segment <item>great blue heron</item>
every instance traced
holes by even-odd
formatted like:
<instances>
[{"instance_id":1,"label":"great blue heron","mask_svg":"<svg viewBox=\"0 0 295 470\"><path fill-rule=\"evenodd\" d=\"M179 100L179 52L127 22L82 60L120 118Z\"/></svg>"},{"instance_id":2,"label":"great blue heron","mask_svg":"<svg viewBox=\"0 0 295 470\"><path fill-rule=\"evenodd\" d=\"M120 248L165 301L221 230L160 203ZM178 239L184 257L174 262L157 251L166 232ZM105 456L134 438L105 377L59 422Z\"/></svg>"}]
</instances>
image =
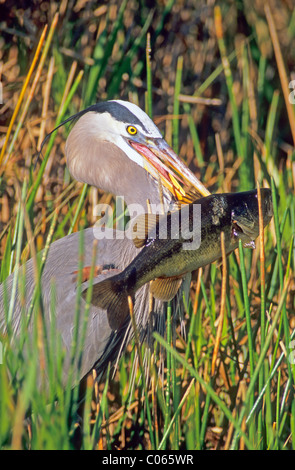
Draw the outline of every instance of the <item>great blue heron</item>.
<instances>
[{"instance_id":1,"label":"great blue heron","mask_svg":"<svg viewBox=\"0 0 295 470\"><path fill-rule=\"evenodd\" d=\"M65 122L78 119L67 139L65 150L69 170L74 178L125 198L127 206L134 203L139 204L147 211L147 199L150 209L163 203L166 209L172 202L186 197L178 180L196 189L204 197L210 193L181 161L168 145L151 119L137 106L128 102L114 100L96 104L70 118ZM49 325L53 313L50 306L52 301L52 279L55 285L55 305L56 325L68 358L70 352L73 334L76 297L79 245L80 233L74 233L51 244L42 275L42 298L46 324ZM89 316L80 375L80 379L95 367L99 378L103 374L108 363L113 361L120 355L133 333L130 321L126 321L120 330L114 331L110 328L105 311L90 305ZM110 275L107 270L111 267L122 271L139 252L125 232L115 233L110 229L106 229L105 237L97 241L97 251L96 264L99 268L94 279L95 284ZM163 315L164 303L155 300L152 316L150 312L149 287L144 285L137 293L134 306L135 319L141 340L146 337L149 331L158 330L163 331L164 320ZM25 265L26 287L25 309L21 303L19 292L16 292L12 318L12 326L16 336L20 328L22 312L28 310L31 302L35 285L33 261L29 260ZM91 266L95 235L92 227L83 231L84 245L84 267ZM9 303L11 296L14 275L12 274L0 288L0 329L4 327L4 288ZM81 298L81 324L86 303ZM65 379L67 375L68 361L66 359L64 371ZM162 202L159 189L159 181L162 188ZM175 301L180 302L180 293Z\"/></svg>"}]
</instances>

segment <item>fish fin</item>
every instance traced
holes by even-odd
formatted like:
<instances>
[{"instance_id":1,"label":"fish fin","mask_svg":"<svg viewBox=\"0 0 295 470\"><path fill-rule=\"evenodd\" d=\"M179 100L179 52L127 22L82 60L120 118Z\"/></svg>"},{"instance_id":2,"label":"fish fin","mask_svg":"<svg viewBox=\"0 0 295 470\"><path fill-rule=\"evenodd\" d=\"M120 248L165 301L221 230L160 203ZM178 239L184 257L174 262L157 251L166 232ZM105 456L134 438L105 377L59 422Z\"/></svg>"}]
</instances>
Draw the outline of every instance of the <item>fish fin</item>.
<instances>
[{"instance_id":1,"label":"fish fin","mask_svg":"<svg viewBox=\"0 0 295 470\"><path fill-rule=\"evenodd\" d=\"M222 266L222 262L223 262L222 258L218 258L216 261L216 267L219 268Z\"/></svg>"},{"instance_id":2,"label":"fish fin","mask_svg":"<svg viewBox=\"0 0 295 470\"><path fill-rule=\"evenodd\" d=\"M127 291L122 286L121 281L116 281L111 278L103 281L93 286L91 305L108 311L107 312L108 322L111 329L115 330L119 329L129 314L128 295ZM83 296L86 297L86 293L85 291Z\"/></svg>"},{"instance_id":3,"label":"fish fin","mask_svg":"<svg viewBox=\"0 0 295 470\"><path fill-rule=\"evenodd\" d=\"M150 214L146 213L138 216L135 220L132 229L132 236L133 242L136 248L140 248L145 245L149 235L156 227L157 223L159 219L159 214Z\"/></svg>"},{"instance_id":4,"label":"fish fin","mask_svg":"<svg viewBox=\"0 0 295 470\"><path fill-rule=\"evenodd\" d=\"M179 277L158 278L152 281L150 285L150 290L153 296L157 299L164 301L168 301L174 298L178 291L182 283L183 276Z\"/></svg>"}]
</instances>

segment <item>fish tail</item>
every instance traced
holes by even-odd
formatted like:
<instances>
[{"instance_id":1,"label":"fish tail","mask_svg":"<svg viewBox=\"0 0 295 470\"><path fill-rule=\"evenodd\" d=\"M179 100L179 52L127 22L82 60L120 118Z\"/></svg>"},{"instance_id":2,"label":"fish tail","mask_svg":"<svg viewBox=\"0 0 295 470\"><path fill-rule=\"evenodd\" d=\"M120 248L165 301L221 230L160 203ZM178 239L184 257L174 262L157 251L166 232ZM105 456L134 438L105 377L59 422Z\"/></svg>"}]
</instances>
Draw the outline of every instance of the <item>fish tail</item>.
<instances>
[{"instance_id":1,"label":"fish tail","mask_svg":"<svg viewBox=\"0 0 295 470\"><path fill-rule=\"evenodd\" d=\"M110 327L114 330L120 328L126 318L129 314L128 294L129 294L124 286L124 281L120 280L111 279L107 279L93 286L92 304L107 311L108 320Z\"/></svg>"}]
</instances>

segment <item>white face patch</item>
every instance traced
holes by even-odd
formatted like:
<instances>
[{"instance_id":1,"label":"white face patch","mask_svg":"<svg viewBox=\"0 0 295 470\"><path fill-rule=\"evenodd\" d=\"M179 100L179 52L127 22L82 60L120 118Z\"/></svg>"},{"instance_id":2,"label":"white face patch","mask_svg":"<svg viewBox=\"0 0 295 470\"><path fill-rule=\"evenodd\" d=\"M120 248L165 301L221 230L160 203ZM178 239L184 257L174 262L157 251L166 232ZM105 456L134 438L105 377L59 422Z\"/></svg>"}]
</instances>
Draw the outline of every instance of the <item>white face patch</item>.
<instances>
[{"instance_id":1,"label":"white face patch","mask_svg":"<svg viewBox=\"0 0 295 470\"><path fill-rule=\"evenodd\" d=\"M143 134L153 138L162 138L162 136L160 132L156 126L153 122L143 110L142 110L136 105L132 103L126 101L118 100L112 100L127 108L137 119L141 121L144 127L144 128L138 124L135 125Z\"/></svg>"},{"instance_id":2,"label":"white face patch","mask_svg":"<svg viewBox=\"0 0 295 470\"><path fill-rule=\"evenodd\" d=\"M73 129L84 129L90 137L94 138L97 142L99 148L99 141L107 141L116 144L129 158L140 166L144 168L144 161L143 157L130 146L122 136L129 137L127 132L125 123L117 121L107 112L100 114L92 112L81 117Z\"/></svg>"}]
</instances>

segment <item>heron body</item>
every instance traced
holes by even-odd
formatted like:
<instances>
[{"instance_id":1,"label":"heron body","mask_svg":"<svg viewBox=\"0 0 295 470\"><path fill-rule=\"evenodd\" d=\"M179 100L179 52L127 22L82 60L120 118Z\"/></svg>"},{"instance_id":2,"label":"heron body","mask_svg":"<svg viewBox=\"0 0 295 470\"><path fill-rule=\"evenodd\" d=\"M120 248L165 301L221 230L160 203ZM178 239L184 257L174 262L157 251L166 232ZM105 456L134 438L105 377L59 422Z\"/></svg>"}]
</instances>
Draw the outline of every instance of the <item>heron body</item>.
<instances>
[{"instance_id":1,"label":"heron body","mask_svg":"<svg viewBox=\"0 0 295 470\"><path fill-rule=\"evenodd\" d=\"M53 243L50 247L42 275L42 300L48 331L52 320L52 315L55 315L56 328L61 337L62 345L66 352L66 358L64 368L64 376L66 380L70 357L71 347L74 335L75 315L75 308L77 300L77 282L79 266L80 233L74 233ZM83 355L80 378L87 374L96 363L98 376L104 372L108 362L116 359L123 346L125 336L130 339L131 330L126 332L126 328L114 333L108 323L105 311L90 304L87 330L83 350ZM131 241L127 237L123 239L106 239L98 241L96 262L96 266L103 266L113 265L120 270L125 269L137 253ZM144 337L148 326L148 319L149 293L146 286L138 293L135 310L138 314L139 327ZM29 260L25 265L26 291L26 300L25 311L29 311L35 286L33 260ZM83 231L83 257L85 266L91 266L93 259L93 244L95 240L92 227ZM18 335L21 325L22 305L21 294L17 290L12 322L13 331ZM3 320L4 308L4 298L3 292L5 288L9 296L12 290L13 274L0 287L0 309ZM112 269L109 273L105 272L95 277L94 285L112 274ZM82 329L82 325L86 303L81 299L80 325ZM161 316L163 312L163 304L157 301L156 313ZM55 308L51 309L53 292ZM108 343L118 346L107 349ZM98 361L104 355L105 360ZM31 331L34 324L30 324Z\"/></svg>"},{"instance_id":2,"label":"heron body","mask_svg":"<svg viewBox=\"0 0 295 470\"><path fill-rule=\"evenodd\" d=\"M162 202L166 209L176 201L185 197L184 184L195 188L201 195L209 195L208 191L179 159L162 137L158 129L146 114L135 105L118 100L102 103L92 106L70 118L66 122L78 119L71 131L66 143L66 154L68 167L73 177L80 181L90 184L124 198L128 206L135 203L142 206L143 211L147 211L147 199L151 203L150 207L158 207ZM54 314L57 331L60 336L66 356L63 374L66 381L75 324L75 312L77 300L77 273L79 269L79 247L81 234L83 239L83 260L85 269L90 267L93 261L93 242L97 242L97 252L95 264L98 268L94 281L94 285L114 274L113 269L124 270L139 252L126 232L96 240L94 228L89 228L80 233L74 233L51 244L42 274L42 298L45 322L49 328ZM83 356L79 379L83 377L95 366L99 378L106 369L107 364L114 361L123 350L132 335L132 328L128 320L116 331L111 329L108 322L106 310L90 304L85 341L83 347ZM145 285L138 290L135 297L134 312L141 339L142 341L154 328L162 334L165 321L163 316L164 306L163 301L156 300L151 315L149 287ZM27 312L32 301L35 285L33 261L29 260L24 266L26 290L24 302L18 288L15 296L11 325L16 337L20 331L23 312ZM0 287L0 331L5 332L5 305L11 301L14 273ZM86 304L81 297L80 327L83 322L83 314ZM159 191L159 180L162 187L163 200ZM87 287L88 283L86 278L82 287ZM29 328L33 331L33 320Z\"/></svg>"}]
</instances>

